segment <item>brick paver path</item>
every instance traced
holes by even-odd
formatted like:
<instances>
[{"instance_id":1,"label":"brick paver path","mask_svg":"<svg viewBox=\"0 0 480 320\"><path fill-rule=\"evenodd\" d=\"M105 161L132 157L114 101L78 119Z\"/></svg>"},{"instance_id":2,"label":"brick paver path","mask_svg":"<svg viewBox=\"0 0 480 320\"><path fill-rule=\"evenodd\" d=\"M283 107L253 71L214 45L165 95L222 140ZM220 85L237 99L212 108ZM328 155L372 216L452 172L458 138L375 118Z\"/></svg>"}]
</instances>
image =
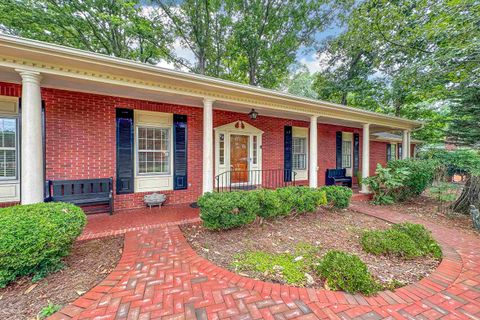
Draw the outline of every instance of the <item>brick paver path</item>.
<instances>
[{"instance_id":1,"label":"brick paver path","mask_svg":"<svg viewBox=\"0 0 480 320\"><path fill-rule=\"evenodd\" d=\"M126 233L124 252L118 266L105 280L71 304L52 316L51 319L228 319L326 319L480 319L480 237L462 234L457 230L450 229L430 223L424 222L442 244L444 258L438 269L428 277L419 282L394 291L385 291L374 297L367 297L330 291L290 287L258 281L237 275L214 265L199 256L189 247L178 226L169 226ZM398 222L406 220L421 222L408 216L399 214L358 202L352 205L353 210L373 215L392 222Z\"/></svg>"}]
</instances>

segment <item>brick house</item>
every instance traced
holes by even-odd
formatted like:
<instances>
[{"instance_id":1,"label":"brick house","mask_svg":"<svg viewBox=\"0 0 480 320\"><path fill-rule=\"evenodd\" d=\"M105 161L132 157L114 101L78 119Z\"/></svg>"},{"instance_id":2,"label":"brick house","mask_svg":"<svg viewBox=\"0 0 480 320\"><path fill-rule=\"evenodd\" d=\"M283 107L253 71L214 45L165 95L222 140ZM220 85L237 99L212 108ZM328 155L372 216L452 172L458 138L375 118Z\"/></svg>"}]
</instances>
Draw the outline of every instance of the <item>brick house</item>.
<instances>
[{"instance_id":1,"label":"brick house","mask_svg":"<svg viewBox=\"0 0 480 320\"><path fill-rule=\"evenodd\" d=\"M187 203L195 201L202 193L211 191L225 183L232 185L261 185L275 182L265 173L270 172L278 179L314 187L325 184L326 169L345 168L348 175L366 177L373 174L377 163L385 164L387 159L411 157L414 147L409 134L422 126L420 122L357 109L322 101L298 97L280 92L203 76L181 72L36 41L0 35L0 202L4 206L14 203L36 203L44 200L44 181L52 180L102 178L113 177L115 209L141 207L144 194L159 192L167 194L169 203Z\"/></svg>"}]
</instances>

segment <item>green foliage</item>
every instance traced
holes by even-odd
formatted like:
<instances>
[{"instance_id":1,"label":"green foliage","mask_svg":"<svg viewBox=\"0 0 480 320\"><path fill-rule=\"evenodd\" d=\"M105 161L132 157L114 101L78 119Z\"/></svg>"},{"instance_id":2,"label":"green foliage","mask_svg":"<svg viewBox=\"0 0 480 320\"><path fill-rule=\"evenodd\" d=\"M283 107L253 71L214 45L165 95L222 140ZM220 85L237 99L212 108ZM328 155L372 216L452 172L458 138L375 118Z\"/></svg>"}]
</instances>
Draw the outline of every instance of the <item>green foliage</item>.
<instances>
[{"instance_id":1,"label":"green foliage","mask_svg":"<svg viewBox=\"0 0 480 320\"><path fill-rule=\"evenodd\" d=\"M477 149L480 148L480 125L479 127L480 119L480 91L478 87L463 88L459 93L454 105L455 109L455 116L453 119L451 124L448 129L449 140L452 140L456 145L475 146Z\"/></svg>"},{"instance_id":2,"label":"green foliage","mask_svg":"<svg viewBox=\"0 0 480 320\"><path fill-rule=\"evenodd\" d=\"M71 204L63 203L43 203L31 205L22 205L0 209L0 287L3 287L18 276L33 275L33 280L36 281L44 277L49 273L59 270L62 266L62 258L68 255L75 239L82 231L86 223L86 217L81 209Z\"/></svg>"},{"instance_id":3,"label":"green foliage","mask_svg":"<svg viewBox=\"0 0 480 320\"><path fill-rule=\"evenodd\" d=\"M392 229L400 231L408 235L411 239L415 241L417 247L420 251L422 255L426 255L431 254L434 258L440 259L442 255L441 249L437 242L433 238L430 231L426 229L423 225L419 224L414 224L406 222L406 223L397 224L392 226Z\"/></svg>"},{"instance_id":4,"label":"green foliage","mask_svg":"<svg viewBox=\"0 0 480 320\"><path fill-rule=\"evenodd\" d=\"M420 195L430 186L433 181L436 171L438 167L438 163L434 161L406 159L407 160L400 160L390 161L387 166L395 172L402 170L410 173L403 179L402 186L398 187L392 195L395 201L404 201Z\"/></svg>"},{"instance_id":5,"label":"green foliage","mask_svg":"<svg viewBox=\"0 0 480 320\"><path fill-rule=\"evenodd\" d=\"M260 251L248 252L237 255L232 265L236 270L257 272L271 278L284 280L283 282L293 285L304 286L307 280L304 272L310 272L314 262L318 259L319 249L312 245L304 243L299 243L296 248L295 254L285 253L277 254L273 254Z\"/></svg>"},{"instance_id":6,"label":"green foliage","mask_svg":"<svg viewBox=\"0 0 480 320\"><path fill-rule=\"evenodd\" d=\"M299 213L314 212L321 206L327 203L325 192L318 189L303 187L286 187L273 190L264 189L256 191L247 191L216 193L208 193L202 196L198 201L201 211L200 217L204 223L205 227L213 230L224 229L228 229L248 224L254 221L257 216L263 218L273 218L288 215L294 213Z\"/></svg>"},{"instance_id":7,"label":"green foliage","mask_svg":"<svg viewBox=\"0 0 480 320\"><path fill-rule=\"evenodd\" d=\"M421 254L416 245L414 240L412 239L406 234L398 230L389 229L385 231L371 230L373 231L365 231L362 235L361 242L363 249L367 252L377 255L385 254L397 256L407 259L411 259L420 256Z\"/></svg>"},{"instance_id":8,"label":"green foliage","mask_svg":"<svg viewBox=\"0 0 480 320\"><path fill-rule=\"evenodd\" d=\"M338 209L344 209L349 207L351 198L353 194L352 190L349 188L341 186L324 186L320 189L325 192L328 204L332 206L333 208Z\"/></svg>"},{"instance_id":9,"label":"green foliage","mask_svg":"<svg viewBox=\"0 0 480 320\"><path fill-rule=\"evenodd\" d=\"M441 202L445 203L454 201L457 197L456 192L458 188L458 186L452 183L446 182L441 182L437 183L428 189L428 193L438 201Z\"/></svg>"},{"instance_id":10,"label":"green foliage","mask_svg":"<svg viewBox=\"0 0 480 320\"><path fill-rule=\"evenodd\" d=\"M367 185L373 193L373 203L382 205L386 204L390 204L394 202L394 193L399 189L404 186L404 183L410 174L410 172L405 168L384 168L379 164L377 164L376 175L363 179L363 183Z\"/></svg>"},{"instance_id":11,"label":"green foliage","mask_svg":"<svg viewBox=\"0 0 480 320\"><path fill-rule=\"evenodd\" d=\"M417 257L430 255L439 260L442 255L441 250L438 244L433 238L430 233L423 225L407 223L395 225L388 229L383 231L375 230L368 230L363 232L361 239L362 248L367 252L377 255L381 254L398 256L407 259L411 259Z\"/></svg>"},{"instance_id":12,"label":"green foliage","mask_svg":"<svg viewBox=\"0 0 480 320\"><path fill-rule=\"evenodd\" d=\"M25 37L73 47L113 56L155 64L159 62L160 58L166 58L169 50L167 48L172 41L171 37L164 32L164 24L154 9L149 12L143 11L140 0L120 0L116 1L104 0L82 0L60 1L38 0L5 0L0 2L0 12L1 30L7 33Z\"/></svg>"},{"instance_id":13,"label":"green foliage","mask_svg":"<svg viewBox=\"0 0 480 320\"><path fill-rule=\"evenodd\" d=\"M342 290L352 294L360 292L366 295L375 294L381 287L373 278L366 265L358 256L335 250L330 250L322 259L318 267L318 272L321 277L326 280L328 287L334 290Z\"/></svg>"},{"instance_id":14,"label":"green foliage","mask_svg":"<svg viewBox=\"0 0 480 320\"><path fill-rule=\"evenodd\" d=\"M61 305L57 305L50 302L49 303L49 304L41 309L40 313L39 311L38 318L41 319L45 319L52 315L61 309L62 307Z\"/></svg>"},{"instance_id":15,"label":"green foliage","mask_svg":"<svg viewBox=\"0 0 480 320\"><path fill-rule=\"evenodd\" d=\"M457 149L452 151L448 151L443 149L439 149L431 148L420 153L419 156L424 159L428 159L436 162L447 168L447 173L451 176L456 173L460 174L464 174L476 176L480 176L480 151L471 149Z\"/></svg>"},{"instance_id":16,"label":"green foliage","mask_svg":"<svg viewBox=\"0 0 480 320\"><path fill-rule=\"evenodd\" d=\"M201 210L200 217L202 220L205 227L213 230L233 228L248 224L254 221L260 209L257 195L253 192L239 191L241 192L207 193L198 199L198 204Z\"/></svg>"}]
</instances>

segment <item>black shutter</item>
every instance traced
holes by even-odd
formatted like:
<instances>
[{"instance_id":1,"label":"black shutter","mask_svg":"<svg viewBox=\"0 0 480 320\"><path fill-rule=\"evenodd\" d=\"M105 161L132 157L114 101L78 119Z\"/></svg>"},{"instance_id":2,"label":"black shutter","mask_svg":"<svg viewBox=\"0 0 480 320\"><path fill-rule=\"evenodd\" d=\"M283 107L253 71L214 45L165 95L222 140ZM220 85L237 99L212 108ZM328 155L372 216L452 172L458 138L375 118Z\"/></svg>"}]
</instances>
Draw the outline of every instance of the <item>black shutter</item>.
<instances>
[{"instance_id":1,"label":"black shutter","mask_svg":"<svg viewBox=\"0 0 480 320\"><path fill-rule=\"evenodd\" d=\"M292 126L285 126L284 129L284 182L288 182L292 181L292 143L293 138L292 133Z\"/></svg>"},{"instance_id":2,"label":"black shutter","mask_svg":"<svg viewBox=\"0 0 480 320\"><path fill-rule=\"evenodd\" d=\"M116 109L116 160L117 164L116 169L116 194L126 194L134 192L134 112L130 109Z\"/></svg>"},{"instance_id":3,"label":"black shutter","mask_svg":"<svg viewBox=\"0 0 480 320\"><path fill-rule=\"evenodd\" d=\"M354 141L353 144L354 142L353 163L353 173L356 177L358 170L359 172L359 135L358 133L354 133L353 137Z\"/></svg>"},{"instance_id":4,"label":"black shutter","mask_svg":"<svg viewBox=\"0 0 480 320\"><path fill-rule=\"evenodd\" d=\"M336 134L336 167L337 169L341 169L342 167L342 141L343 141L342 137L342 133L341 131L337 131Z\"/></svg>"},{"instance_id":5,"label":"black shutter","mask_svg":"<svg viewBox=\"0 0 480 320\"><path fill-rule=\"evenodd\" d=\"M174 142L173 147L174 145L174 190L178 190L187 189L187 116L174 114L173 118L174 128L173 136Z\"/></svg>"},{"instance_id":6,"label":"black shutter","mask_svg":"<svg viewBox=\"0 0 480 320\"><path fill-rule=\"evenodd\" d=\"M402 159L402 144L398 144L398 155L397 159Z\"/></svg>"},{"instance_id":7,"label":"black shutter","mask_svg":"<svg viewBox=\"0 0 480 320\"><path fill-rule=\"evenodd\" d=\"M391 157L391 144L389 143L387 143L386 146L387 162L390 161Z\"/></svg>"}]
</instances>

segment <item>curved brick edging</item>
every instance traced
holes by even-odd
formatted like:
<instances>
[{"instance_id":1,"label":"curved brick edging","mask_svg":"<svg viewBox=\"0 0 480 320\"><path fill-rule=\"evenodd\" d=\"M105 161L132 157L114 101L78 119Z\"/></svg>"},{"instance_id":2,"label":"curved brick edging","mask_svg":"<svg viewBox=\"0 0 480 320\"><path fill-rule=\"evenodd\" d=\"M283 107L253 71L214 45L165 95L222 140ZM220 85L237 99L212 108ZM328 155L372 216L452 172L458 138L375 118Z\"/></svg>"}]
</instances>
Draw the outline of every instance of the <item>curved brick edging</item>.
<instances>
[{"instance_id":1,"label":"curved brick edging","mask_svg":"<svg viewBox=\"0 0 480 320\"><path fill-rule=\"evenodd\" d=\"M306 289L270 283L243 277L215 265L200 256L189 246L178 226L171 226L126 233L124 253L117 267L105 280L49 319L78 319L82 318L111 319L128 317L134 319L152 319L166 316L173 317L204 319L208 317L213 319L226 317L247 318L287 319L298 317L307 319L334 318L350 319L359 316L371 319L379 319L384 317L430 319L442 317L450 317L456 319L480 319L480 258L476 254L478 239L462 238L464 242L454 248L441 240L444 258L436 270L430 275L416 283L393 291L383 291L378 296L367 297L322 289ZM468 259L465 265L462 261L462 253Z\"/></svg>"}]
</instances>

